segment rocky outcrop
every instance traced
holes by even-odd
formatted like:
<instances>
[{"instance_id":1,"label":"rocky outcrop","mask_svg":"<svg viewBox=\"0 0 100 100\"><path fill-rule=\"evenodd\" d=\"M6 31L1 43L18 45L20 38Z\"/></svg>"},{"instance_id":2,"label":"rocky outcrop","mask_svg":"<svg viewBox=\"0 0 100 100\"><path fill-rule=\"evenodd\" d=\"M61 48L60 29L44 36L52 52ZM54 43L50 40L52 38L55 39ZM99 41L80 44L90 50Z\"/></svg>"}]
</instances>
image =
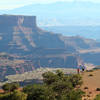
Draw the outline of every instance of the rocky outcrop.
<instances>
[{"instance_id":1,"label":"rocky outcrop","mask_svg":"<svg viewBox=\"0 0 100 100\"><path fill-rule=\"evenodd\" d=\"M12 15L0 15L0 52L5 52L10 54L14 56L9 58L4 57L4 60L1 56L0 60L1 58L0 64L1 62L0 69L1 79L5 76L19 73L23 73L28 71L32 71L34 68L45 67L68 67L75 68L77 65L77 59L74 54L70 54L76 52L76 49L69 45L68 44L66 45L59 35L49 32L43 30L37 27L36 22L36 17L34 16L30 16ZM20 61L20 60L24 61L22 64ZM19 63L16 64L16 60L18 62L19 60ZM15 55L19 56L18 57L17 59Z\"/></svg>"},{"instance_id":2,"label":"rocky outcrop","mask_svg":"<svg viewBox=\"0 0 100 100\"><path fill-rule=\"evenodd\" d=\"M4 29L6 29L7 27L10 28L8 27L13 28L15 26L21 26L25 27L36 28L36 16L26 16L20 15L22 16L18 15L17 16L15 15L0 15L0 27L2 27L2 29L2 31L6 31L7 30L3 30ZM0 29L0 31L1 31L1 30Z\"/></svg>"},{"instance_id":3,"label":"rocky outcrop","mask_svg":"<svg viewBox=\"0 0 100 100\"><path fill-rule=\"evenodd\" d=\"M11 54L9 55L10 54L0 53L0 82L3 78L4 79L5 76L10 75L19 74L29 71L34 70L35 67L34 67L32 62L28 60L22 59L20 56L12 55Z\"/></svg>"},{"instance_id":4,"label":"rocky outcrop","mask_svg":"<svg viewBox=\"0 0 100 100\"><path fill-rule=\"evenodd\" d=\"M60 39L59 35L53 34L54 33L44 31L37 27L36 22L36 17L34 16L21 16L17 15L19 16L9 15L0 15L0 47L3 47L0 50L0 52L17 53L25 54L27 52L31 52L31 54L33 50L37 48L37 49L44 48L44 49L46 48L55 49L53 48L58 49L63 49L71 51L75 51L73 47L69 45L70 46L66 46L64 42Z\"/></svg>"}]
</instances>

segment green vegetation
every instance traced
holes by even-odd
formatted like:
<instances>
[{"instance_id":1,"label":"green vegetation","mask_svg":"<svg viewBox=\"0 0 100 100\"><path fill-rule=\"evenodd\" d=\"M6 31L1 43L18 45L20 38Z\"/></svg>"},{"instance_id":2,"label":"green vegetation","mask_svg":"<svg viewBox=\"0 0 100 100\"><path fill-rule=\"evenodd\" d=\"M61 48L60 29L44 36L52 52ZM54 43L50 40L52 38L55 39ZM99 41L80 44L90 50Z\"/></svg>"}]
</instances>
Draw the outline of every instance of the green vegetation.
<instances>
[{"instance_id":1,"label":"green vegetation","mask_svg":"<svg viewBox=\"0 0 100 100\"><path fill-rule=\"evenodd\" d=\"M76 74L77 72L77 70L75 69L61 68L40 68L36 69L30 72L26 72L22 74L11 75L4 77L8 80L4 82L3 83L3 84L7 82L11 83L14 82L20 82L21 80L21 82L25 80L34 80L32 79L37 80L42 80L43 79L42 74L49 71L52 72L57 72L55 71L59 70L63 71L64 74ZM2 84L1 83L1 85L2 85Z\"/></svg>"},{"instance_id":2,"label":"green vegetation","mask_svg":"<svg viewBox=\"0 0 100 100\"><path fill-rule=\"evenodd\" d=\"M5 84L2 88L4 89L5 93L0 95L0 100L82 100L82 97L84 94L85 93L76 87L82 85L82 79L80 75L73 74L71 75L66 75L61 71L57 70L57 71L53 73L54 72L46 72L42 75L43 77L43 84L36 84L25 86L22 91L18 90L19 85L17 83L13 83Z\"/></svg>"},{"instance_id":3,"label":"green vegetation","mask_svg":"<svg viewBox=\"0 0 100 100\"><path fill-rule=\"evenodd\" d=\"M10 100L27 100L27 94L24 93L19 91L14 91L10 96Z\"/></svg>"},{"instance_id":4,"label":"green vegetation","mask_svg":"<svg viewBox=\"0 0 100 100\"><path fill-rule=\"evenodd\" d=\"M19 91L14 91L14 92L2 94L0 96L0 100L27 100L27 94L24 93Z\"/></svg>"},{"instance_id":5,"label":"green vegetation","mask_svg":"<svg viewBox=\"0 0 100 100\"><path fill-rule=\"evenodd\" d=\"M100 100L100 95L97 95L95 99L93 100Z\"/></svg>"},{"instance_id":6,"label":"green vegetation","mask_svg":"<svg viewBox=\"0 0 100 100\"><path fill-rule=\"evenodd\" d=\"M3 84L2 89L7 92L11 92L19 88L19 84L17 83L8 83L4 85Z\"/></svg>"}]
</instances>

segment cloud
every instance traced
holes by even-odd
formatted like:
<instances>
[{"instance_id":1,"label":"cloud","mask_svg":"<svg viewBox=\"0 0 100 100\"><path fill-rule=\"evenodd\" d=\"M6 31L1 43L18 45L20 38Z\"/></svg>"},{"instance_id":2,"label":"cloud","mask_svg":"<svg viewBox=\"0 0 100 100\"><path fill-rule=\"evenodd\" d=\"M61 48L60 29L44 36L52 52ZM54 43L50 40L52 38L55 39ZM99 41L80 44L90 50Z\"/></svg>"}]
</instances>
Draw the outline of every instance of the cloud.
<instances>
[{"instance_id":1,"label":"cloud","mask_svg":"<svg viewBox=\"0 0 100 100\"><path fill-rule=\"evenodd\" d=\"M100 0L75 0L73 1L82 2L89 2L96 3L100 3Z\"/></svg>"},{"instance_id":2,"label":"cloud","mask_svg":"<svg viewBox=\"0 0 100 100\"><path fill-rule=\"evenodd\" d=\"M72 2L75 0L1 0L0 3L0 10L5 10L9 9L7 10L16 8L20 7L31 4L42 4L51 3L59 1L64 2Z\"/></svg>"},{"instance_id":3,"label":"cloud","mask_svg":"<svg viewBox=\"0 0 100 100\"><path fill-rule=\"evenodd\" d=\"M36 3L42 4L51 3L60 1L61 2L87 2L100 3L100 0L1 0L0 3L0 10L7 10L16 8L20 7L31 4L38 4Z\"/></svg>"}]
</instances>

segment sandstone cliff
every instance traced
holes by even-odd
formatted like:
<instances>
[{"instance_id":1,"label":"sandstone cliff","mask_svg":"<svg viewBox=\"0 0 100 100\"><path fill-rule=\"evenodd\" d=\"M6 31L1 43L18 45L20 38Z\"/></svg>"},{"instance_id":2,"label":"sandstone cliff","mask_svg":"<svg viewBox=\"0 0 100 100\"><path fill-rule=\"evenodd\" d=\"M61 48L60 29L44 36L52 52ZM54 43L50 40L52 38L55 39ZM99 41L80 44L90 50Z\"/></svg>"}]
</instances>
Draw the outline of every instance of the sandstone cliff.
<instances>
[{"instance_id":1,"label":"sandstone cliff","mask_svg":"<svg viewBox=\"0 0 100 100\"><path fill-rule=\"evenodd\" d=\"M77 53L78 54L79 54L79 50L86 49L91 49L93 46L97 48L98 47L100 47L100 45L96 42L95 42L85 39L78 37L67 37L49 32L43 30L38 27L36 23L36 17L34 16L13 15L12 15L0 15L0 52L5 52L13 55L14 59L14 61L12 60L7 58L4 58L4 60L1 60L0 64L0 75L1 73L3 78L5 75L12 74L21 73L33 70L34 68L43 67L59 67L72 68L76 68L79 61ZM14 66L13 64L15 60L16 61L16 57L15 55L19 56L18 57L17 60L23 60L24 62L25 63L16 64L15 62ZM5 62L8 61L9 63ZM91 44L92 42L92 46ZM28 62L28 66L27 64Z\"/></svg>"},{"instance_id":2,"label":"sandstone cliff","mask_svg":"<svg viewBox=\"0 0 100 100\"><path fill-rule=\"evenodd\" d=\"M60 39L59 35L54 34L50 32L47 32L37 27L36 22L36 17L34 16L22 16L6 15L0 15L0 47L3 47L0 50L0 52L4 52L13 53L23 53L21 52L25 53L25 51L30 52L32 52L35 47L35 49L38 48L49 48L53 49L54 48L62 50L60 49L67 49L65 50L71 49L69 50L75 51L73 50L75 49L70 46L66 46L69 48L66 48L65 42Z\"/></svg>"},{"instance_id":3,"label":"sandstone cliff","mask_svg":"<svg viewBox=\"0 0 100 100\"><path fill-rule=\"evenodd\" d=\"M36 26L36 17L34 16L13 15L0 15L0 52L4 52L9 53L6 55L7 57L8 58L4 57L3 59L1 55L0 67L0 71L1 77L2 78L7 75L13 74L22 73L29 71L31 71L35 68L42 67L66 67L75 68L77 65L77 58L74 54L70 54L76 52L76 49L73 47L69 45L66 45L59 35L49 32L43 30ZM8 54L13 56L13 59L9 59ZM16 60L18 60L19 62L20 63L15 64ZM16 59L16 55L18 56ZM23 63L21 62L20 61L23 61Z\"/></svg>"}]
</instances>

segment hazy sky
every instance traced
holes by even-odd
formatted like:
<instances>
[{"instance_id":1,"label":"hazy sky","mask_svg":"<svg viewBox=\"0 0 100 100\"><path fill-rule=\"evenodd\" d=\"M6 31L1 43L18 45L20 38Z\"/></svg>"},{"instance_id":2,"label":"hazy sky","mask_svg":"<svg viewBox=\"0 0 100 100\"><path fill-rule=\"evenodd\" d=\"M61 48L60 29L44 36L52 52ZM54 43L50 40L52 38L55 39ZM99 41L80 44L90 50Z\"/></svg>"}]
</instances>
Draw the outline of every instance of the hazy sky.
<instances>
[{"instance_id":1,"label":"hazy sky","mask_svg":"<svg viewBox=\"0 0 100 100\"><path fill-rule=\"evenodd\" d=\"M0 0L0 10L7 10L20 7L31 4L42 3L40 4L45 3L51 3L59 1L64 2L62 1L67 2L89 2L96 3L100 3L100 0Z\"/></svg>"}]
</instances>

